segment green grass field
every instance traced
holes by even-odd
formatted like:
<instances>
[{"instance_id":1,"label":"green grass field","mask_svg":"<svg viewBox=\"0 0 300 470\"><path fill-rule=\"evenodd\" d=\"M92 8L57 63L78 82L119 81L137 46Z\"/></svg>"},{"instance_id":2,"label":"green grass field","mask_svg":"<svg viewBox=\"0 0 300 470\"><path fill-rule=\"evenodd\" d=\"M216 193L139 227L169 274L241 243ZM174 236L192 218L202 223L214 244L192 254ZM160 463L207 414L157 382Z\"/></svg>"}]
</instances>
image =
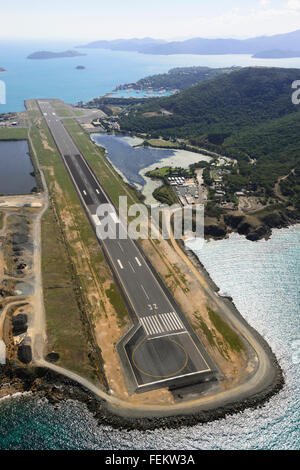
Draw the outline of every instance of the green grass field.
<instances>
[{"instance_id":1,"label":"green grass field","mask_svg":"<svg viewBox=\"0 0 300 470\"><path fill-rule=\"evenodd\" d=\"M15 128L1 127L0 130L0 140L26 140L28 136L28 132L26 128Z\"/></svg>"}]
</instances>

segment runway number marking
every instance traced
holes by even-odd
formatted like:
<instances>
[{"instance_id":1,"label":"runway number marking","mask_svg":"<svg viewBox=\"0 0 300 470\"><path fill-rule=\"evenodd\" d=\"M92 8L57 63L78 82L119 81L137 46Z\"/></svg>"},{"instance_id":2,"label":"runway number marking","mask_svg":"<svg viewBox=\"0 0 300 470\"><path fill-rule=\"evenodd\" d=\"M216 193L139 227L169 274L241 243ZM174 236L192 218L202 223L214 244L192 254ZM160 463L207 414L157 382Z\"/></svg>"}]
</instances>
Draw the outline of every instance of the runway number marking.
<instances>
[{"instance_id":1,"label":"runway number marking","mask_svg":"<svg viewBox=\"0 0 300 470\"><path fill-rule=\"evenodd\" d=\"M158 310L157 304L148 304L149 309L150 311L157 310Z\"/></svg>"}]
</instances>

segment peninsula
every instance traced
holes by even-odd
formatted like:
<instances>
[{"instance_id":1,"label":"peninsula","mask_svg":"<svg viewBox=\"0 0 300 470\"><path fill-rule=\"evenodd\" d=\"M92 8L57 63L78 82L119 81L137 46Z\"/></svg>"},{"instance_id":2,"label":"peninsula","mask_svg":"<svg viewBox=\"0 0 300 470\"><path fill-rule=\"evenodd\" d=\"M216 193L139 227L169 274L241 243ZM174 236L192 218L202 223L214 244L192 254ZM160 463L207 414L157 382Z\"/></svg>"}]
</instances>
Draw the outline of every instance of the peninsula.
<instances>
[{"instance_id":1,"label":"peninsula","mask_svg":"<svg viewBox=\"0 0 300 470\"><path fill-rule=\"evenodd\" d=\"M71 50L67 50L67 51L60 52L40 51L35 52L31 54L27 57L28 59L37 60L57 59L58 58L70 58L82 56L86 56L86 54L78 52L78 51Z\"/></svg>"},{"instance_id":2,"label":"peninsula","mask_svg":"<svg viewBox=\"0 0 300 470\"><path fill-rule=\"evenodd\" d=\"M140 194L122 180L106 158L104 150L96 146L84 130L87 121L105 115L99 109L76 109L58 100L45 99L26 101L26 114L30 124L17 135L28 139L39 185L39 193L29 198L0 198L1 233L6 242L0 249L3 268L0 272L0 287L2 291L0 322L0 341L6 352L6 363L0 370L1 378L0 395L31 390L55 403L67 397L84 401L100 421L121 427L142 429L207 422L263 403L283 386L283 376L275 357L264 339L245 322L229 298L223 297L204 269L187 249L171 235L170 240L149 238L135 242L131 239L99 240L95 235L101 222L94 209L109 199L117 211L120 196L127 195L130 206L140 201ZM19 295L13 286L20 280L32 279L34 273L31 295ZM24 225L27 239L34 248L30 251L18 246L24 242L18 233ZM4 129L0 133L0 138L16 137L16 129Z\"/></svg>"}]
</instances>

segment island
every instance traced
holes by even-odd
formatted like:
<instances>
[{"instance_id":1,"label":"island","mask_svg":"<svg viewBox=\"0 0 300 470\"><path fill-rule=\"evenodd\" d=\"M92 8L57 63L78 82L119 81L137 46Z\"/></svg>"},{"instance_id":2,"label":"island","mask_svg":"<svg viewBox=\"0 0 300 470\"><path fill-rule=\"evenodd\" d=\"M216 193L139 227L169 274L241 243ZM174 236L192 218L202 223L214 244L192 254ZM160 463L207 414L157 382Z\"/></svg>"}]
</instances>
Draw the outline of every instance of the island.
<instances>
[{"instance_id":1,"label":"island","mask_svg":"<svg viewBox=\"0 0 300 470\"><path fill-rule=\"evenodd\" d=\"M7 70L1 67L0 68L0 73L4 73L8 71Z\"/></svg>"},{"instance_id":2,"label":"island","mask_svg":"<svg viewBox=\"0 0 300 470\"><path fill-rule=\"evenodd\" d=\"M76 67L76 70L84 70L87 68L85 66L79 65Z\"/></svg>"},{"instance_id":3,"label":"island","mask_svg":"<svg viewBox=\"0 0 300 470\"><path fill-rule=\"evenodd\" d=\"M59 52L41 51L35 52L31 54L27 57L28 59L37 60L55 59L58 58L69 58L81 56L85 56L87 54L82 53L72 50L66 50L68 51Z\"/></svg>"}]
</instances>

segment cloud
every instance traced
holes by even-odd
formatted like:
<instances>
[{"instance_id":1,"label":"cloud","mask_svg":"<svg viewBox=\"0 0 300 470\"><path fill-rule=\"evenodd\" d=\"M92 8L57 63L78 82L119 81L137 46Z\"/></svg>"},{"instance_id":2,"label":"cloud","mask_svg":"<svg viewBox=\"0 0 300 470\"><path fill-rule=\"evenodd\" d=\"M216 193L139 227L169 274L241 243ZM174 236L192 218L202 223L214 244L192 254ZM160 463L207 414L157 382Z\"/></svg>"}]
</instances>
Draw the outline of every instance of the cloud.
<instances>
[{"instance_id":1,"label":"cloud","mask_svg":"<svg viewBox=\"0 0 300 470\"><path fill-rule=\"evenodd\" d=\"M264 8L269 8L271 5L271 0L260 0L260 5Z\"/></svg>"},{"instance_id":2,"label":"cloud","mask_svg":"<svg viewBox=\"0 0 300 470\"><path fill-rule=\"evenodd\" d=\"M290 10L296 11L300 11L300 0L288 0L287 5L286 3L286 8L288 8Z\"/></svg>"}]
</instances>

